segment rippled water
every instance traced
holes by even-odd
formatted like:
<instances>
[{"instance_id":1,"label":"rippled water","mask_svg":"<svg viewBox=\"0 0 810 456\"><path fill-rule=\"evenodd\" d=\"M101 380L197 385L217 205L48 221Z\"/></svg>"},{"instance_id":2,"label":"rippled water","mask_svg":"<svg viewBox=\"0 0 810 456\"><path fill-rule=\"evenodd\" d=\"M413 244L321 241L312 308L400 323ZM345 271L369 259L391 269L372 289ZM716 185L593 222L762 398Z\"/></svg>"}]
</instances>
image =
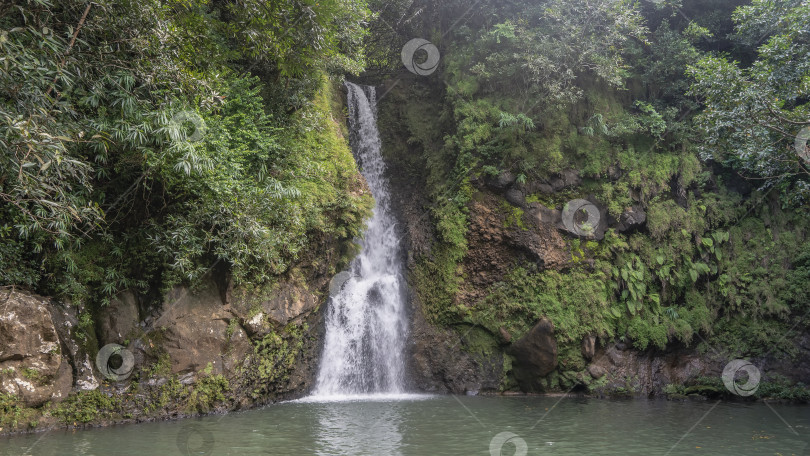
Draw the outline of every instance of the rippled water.
<instances>
[{"instance_id":1,"label":"rippled water","mask_svg":"<svg viewBox=\"0 0 810 456\"><path fill-rule=\"evenodd\" d=\"M83 431L62 431L0 439L0 455L32 454L37 455L361 455L511 455L525 447L527 455L810 455L810 407L798 406L704 402L670 402L662 400L612 400L542 397L471 397L399 395L395 397L378 396L372 400L317 402L309 400L276 404L264 409L176 422L149 423Z\"/></svg>"}]
</instances>

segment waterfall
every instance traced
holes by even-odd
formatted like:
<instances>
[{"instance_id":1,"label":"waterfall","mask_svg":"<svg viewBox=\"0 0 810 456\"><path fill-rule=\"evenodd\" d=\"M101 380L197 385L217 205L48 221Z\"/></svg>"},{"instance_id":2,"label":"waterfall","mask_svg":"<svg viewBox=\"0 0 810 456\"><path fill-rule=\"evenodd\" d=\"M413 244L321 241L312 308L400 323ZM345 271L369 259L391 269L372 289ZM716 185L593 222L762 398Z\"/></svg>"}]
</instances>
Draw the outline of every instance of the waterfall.
<instances>
[{"instance_id":1,"label":"waterfall","mask_svg":"<svg viewBox=\"0 0 810 456\"><path fill-rule=\"evenodd\" d=\"M388 184L384 176L385 166L380 150L380 141L376 121L376 96L374 88L347 83L350 136L352 150L376 202L361 245L361 252L352 262L350 268L351 276L332 299L327 309L324 347L314 397L395 393L403 393L403 354L407 329L401 272L400 244L395 229L395 220L390 209L390 197Z\"/></svg>"}]
</instances>

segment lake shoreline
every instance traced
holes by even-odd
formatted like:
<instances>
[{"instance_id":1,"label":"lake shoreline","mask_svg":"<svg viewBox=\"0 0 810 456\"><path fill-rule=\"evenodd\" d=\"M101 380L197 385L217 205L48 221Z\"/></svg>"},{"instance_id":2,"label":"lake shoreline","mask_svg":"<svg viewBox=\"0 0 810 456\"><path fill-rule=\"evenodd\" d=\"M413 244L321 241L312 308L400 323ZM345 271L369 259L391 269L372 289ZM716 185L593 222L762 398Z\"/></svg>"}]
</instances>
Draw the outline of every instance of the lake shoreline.
<instances>
[{"instance_id":1,"label":"lake shoreline","mask_svg":"<svg viewBox=\"0 0 810 456\"><path fill-rule=\"evenodd\" d=\"M105 419L93 420L83 424L61 424L55 416L42 417L37 426L9 431L0 429L0 438L7 438L21 435L38 434L62 430L79 431L148 423L181 421L196 418L227 415L239 412L253 411L286 403L296 402L309 396L305 395L269 402L252 404L246 407L229 408L221 407L206 413L187 413L175 410L159 415L140 416L135 418ZM657 401L680 402L706 402L712 400L717 400L727 403L746 404L750 405L761 403L798 406L807 404L807 401L778 398L743 398L729 393L720 397L712 397L696 394L685 395L671 394L648 395L619 393L609 394L590 394L582 392L564 392L530 393L510 391L506 392L486 392L462 395L446 394L414 393L415 394L428 394L437 398L452 397L517 398L554 398L589 399L609 401ZM370 402L394 403L408 400L409 399L386 401L372 401Z\"/></svg>"}]
</instances>

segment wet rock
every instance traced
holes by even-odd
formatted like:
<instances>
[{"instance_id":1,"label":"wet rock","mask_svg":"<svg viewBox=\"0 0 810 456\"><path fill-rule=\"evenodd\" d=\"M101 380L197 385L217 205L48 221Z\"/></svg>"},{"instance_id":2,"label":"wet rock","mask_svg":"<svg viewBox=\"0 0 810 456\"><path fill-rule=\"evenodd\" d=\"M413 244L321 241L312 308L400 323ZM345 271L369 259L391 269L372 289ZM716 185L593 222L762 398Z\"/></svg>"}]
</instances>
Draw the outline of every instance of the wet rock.
<instances>
[{"instance_id":1,"label":"wet rock","mask_svg":"<svg viewBox=\"0 0 810 456\"><path fill-rule=\"evenodd\" d=\"M72 374L69 364L63 357L59 337L48 309L50 301L46 298L8 287L0 290L0 392L18 396L26 406L38 406L48 401L59 401L68 395L72 384Z\"/></svg>"},{"instance_id":2,"label":"wet rock","mask_svg":"<svg viewBox=\"0 0 810 456\"><path fill-rule=\"evenodd\" d=\"M553 325L550 320L543 318L525 335L508 349L508 353L515 357L513 364L513 369L515 377L523 391L527 392L542 391L539 380L553 371L557 366L557 345Z\"/></svg>"},{"instance_id":3,"label":"wet rock","mask_svg":"<svg viewBox=\"0 0 810 456\"><path fill-rule=\"evenodd\" d=\"M493 194L481 192L476 194L470 205L469 218L470 227L467 238L469 248L463 263L469 286L463 289L459 299L464 302L474 302L482 298L488 287L502 279L505 272L509 271L516 259L527 260L544 267L554 267L566 264L570 261L570 254L566 248L564 239L551 221L555 216L554 211L546 209L537 203L532 203L523 211L519 225L512 217L507 224L507 218L514 215L502 209L503 200Z\"/></svg>"},{"instance_id":4,"label":"wet rock","mask_svg":"<svg viewBox=\"0 0 810 456\"><path fill-rule=\"evenodd\" d=\"M108 305L104 307L99 311L97 328L100 340L99 341L101 346L111 343L123 344L128 339L135 335L137 331L139 322L138 301L134 293L130 291L124 291L112 299Z\"/></svg>"},{"instance_id":5,"label":"wet rock","mask_svg":"<svg viewBox=\"0 0 810 456\"><path fill-rule=\"evenodd\" d=\"M763 372L777 372L785 376L794 381L804 383L805 385L810 384L810 332L804 332L794 339L797 351L794 356L781 358L776 356L770 356L766 358L756 358L751 361Z\"/></svg>"},{"instance_id":6,"label":"wet rock","mask_svg":"<svg viewBox=\"0 0 810 456\"><path fill-rule=\"evenodd\" d=\"M622 169L618 166L614 165L612 165L608 167L607 174L609 179L613 181L617 180L622 177L624 173Z\"/></svg>"},{"instance_id":7,"label":"wet rock","mask_svg":"<svg viewBox=\"0 0 810 456\"><path fill-rule=\"evenodd\" d=\"M270 323L267 318L267 313L260 311L253 315L249 315L241 321L241 325L250 337L261 336L267 332L271 327Z\"/></svg>"},{"instance_id":8,"label":"wet rock","mask_svg":"<svg viewBox=\"0 0 810 456\"><path fill-rule=\"evenodd\" d=\"M351 277L351 273L347 271L342 271L335 275L330 282L329 287L329 293L330 297L334 298L340 292L344 285Z\"/></svg>"},{"instance_id":9,"label":"wet rock","mask_svg":"<svg viewBox=\"0 0 810 456\"><path fill-rule=\"evenodd\" d=\"M682 208L687 209L688 207L687 189L681 184L680 176L678 175L672 177L670 185L673 196L676 203Z\"/></svg>"},{"instance_id":10,"label":"wet rock","mask_svg":"<svg viewBox=\"0 0 810 456\"><path fill-rule=\"evenodd\" d=\"M530 203L529 207L526 211L530 223L534 226L539 228L545 225L557 226L561 221L561 212L555 209L551 209L544 206L539 203Z\"/></svg>"}]
</instances>

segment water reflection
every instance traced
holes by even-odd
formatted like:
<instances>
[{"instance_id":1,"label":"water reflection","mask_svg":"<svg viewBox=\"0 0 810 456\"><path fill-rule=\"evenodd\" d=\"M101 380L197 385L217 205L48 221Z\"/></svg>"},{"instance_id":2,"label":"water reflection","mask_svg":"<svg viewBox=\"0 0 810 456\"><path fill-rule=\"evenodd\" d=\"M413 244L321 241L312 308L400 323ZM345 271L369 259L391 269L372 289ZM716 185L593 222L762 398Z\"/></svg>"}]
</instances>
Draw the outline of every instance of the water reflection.
<instances>
[{"instance_id":1,"label":"water reflection","mask_svg":"<svg viewBox=\"0 0 810 456\"><path fill-rule=\"evenodd\" d=\"M403 410L399 403L371 402L335 402L319 404L318 424L314 430L317 455L402 455L403 425Z\"/></svg>"},{"instance_id":2,"label":"water reflection","mask_svg":"<svg viewBox=\"0 0 810 456\"><path fill-rule=\"evenodd\" d=\"M509 398L468 397L382 397L359 399L351 397L333 398L331 402L306 400L277 404L261 409L176 422L159 422L80 431L55 430L51 432L0 439L0 456L52 456L75 455L100 456L187 455L244 456L333 455L337 456L372 455L431 456L440 455L487 455L495 437L506 432L517 436L504 444L502 454L512 454L522 439L529 455L644 455L692 456L699 454L716 456L806 455L810 441L810 407L776 404L655 401L632 400L620 401L543 397Z\"/></svg>"}]
</instances>

